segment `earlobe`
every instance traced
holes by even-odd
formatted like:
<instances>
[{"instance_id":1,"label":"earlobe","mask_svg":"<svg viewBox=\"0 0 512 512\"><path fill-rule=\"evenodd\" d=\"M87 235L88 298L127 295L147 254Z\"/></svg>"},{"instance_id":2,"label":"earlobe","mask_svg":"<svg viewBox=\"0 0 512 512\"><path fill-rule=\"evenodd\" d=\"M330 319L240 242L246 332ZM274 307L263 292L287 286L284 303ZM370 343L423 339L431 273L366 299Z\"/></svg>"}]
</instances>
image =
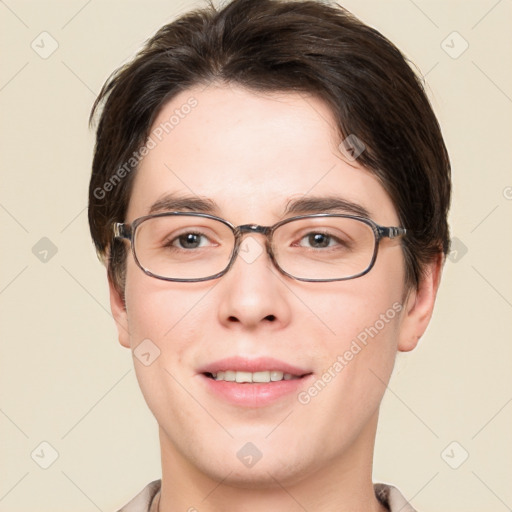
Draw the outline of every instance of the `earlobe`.
<instances>
[{"instance_id":1,"label":"earlobe","mask_svg":"<svg viewBox=\"0 0 512 512\"><path fill-rule=\"evenodd\" d=\"M111 311L117 327L119 343L126 348L130 348L130 340L128 328L128 324L126 307L124 299L120 290L118 289L109 276L108 281L109 285L110 301Z\"/></svg>"},{"instance_id":2,"label":"earlobe","mask_svg":"<svg viewBox=\"0 0 512 512\"><path fill-rule=\"evenodd\" d=\"M444 256L440 253L437 258L429 265L418 284L418 287L410 292L406 298L399 337L398 350L405 352L412 350L417 346L419 340L426 330L431 318L440 281Z\"/></svg>"}]
</instances>

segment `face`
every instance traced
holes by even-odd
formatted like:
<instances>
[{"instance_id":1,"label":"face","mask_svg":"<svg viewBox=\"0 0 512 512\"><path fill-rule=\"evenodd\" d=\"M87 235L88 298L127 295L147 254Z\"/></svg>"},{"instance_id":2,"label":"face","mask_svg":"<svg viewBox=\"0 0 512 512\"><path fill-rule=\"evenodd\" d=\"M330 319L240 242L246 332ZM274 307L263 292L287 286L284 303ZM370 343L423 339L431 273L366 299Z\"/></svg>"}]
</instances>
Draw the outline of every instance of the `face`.
<instances>
[{"instance_id":1,"label":"face","mask_svg":"<svg viewBox=\"0 0 512 512\"><path fill-rule=\"evenodd\" d=\"M262 234L245 234L245 242L256 258L238 257L227 274L215 280L190 283L167 282L147 276L128 255L125 292L126 310L112 286L112 309L119 326L120 343L134 350L144 340L150 340L151 365L134 358L136 374L145 398L159 424L164 457L219 480L225 478L239 485L264 485L277 478L282 484L296 482L321 468L348 469L371 456L379 404L392 370L397 349L409 350L426 327L432 304L415 290L404 299L404 265L399 240L383 239L374 268L367 274L354 280L316 283L293 280L277 271L265 251L257 251L266 244ZM160 111L152 130L153 145L137 170L126 219L128 223L149 213L154 205L173 211L172 199L188 196L209 200L216 207L210 212L236 225L249 224L271 225L289 216L283 212L296 199L337 197L367 210L371 219L383 226L398 226L396 210L380 183L366 170L342 157L331 112L318 100L293 94L260 94L236 87L211 85L206 89L192 88L175 97ZM242 381L248 372L274 371L274 379L287 372L294 378L261 383L215 381L210 375L220 371L239 372Z\"/></svg>"}]
</instances>

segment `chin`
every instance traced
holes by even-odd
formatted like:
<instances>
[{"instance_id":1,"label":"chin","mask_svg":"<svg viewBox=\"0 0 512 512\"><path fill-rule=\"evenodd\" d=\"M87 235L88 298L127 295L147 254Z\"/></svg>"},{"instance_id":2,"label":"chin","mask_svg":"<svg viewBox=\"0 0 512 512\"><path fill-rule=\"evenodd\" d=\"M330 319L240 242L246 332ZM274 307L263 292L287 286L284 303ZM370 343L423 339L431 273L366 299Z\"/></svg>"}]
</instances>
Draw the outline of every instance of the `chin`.
<instances>
[{"instance_id":1,"label":"chin","mask_svg":"<svg viewBox=\"0 0 512 512\"><path fill-rule=\"evenodd\" d=\"M237 461L231 464L225 464L211 468L202 468L207 475L212 479L221 482L225 485L241 489L255 489L253 490L276 488L281 489L281 486L288 486L296 484L305 478L310 473L304 468L300 468L297 462L292 463L292 465L276 461L271 461L264 463L263 458L252 467L245 467Z\"/></svg>"},{"instance_id":2,"label":"chin","mask_svg":"<svg viewBox=\"0 0 512 512\"><path fill-rule=\"evenodd\" d=\"M272 442L254 437L254 442L242 440L238 438L227 443L221 443L215 444L212 440L212 446L203 448L200 452L193 453L189 452L186 457L199 471L209 478L225 485L243 489L269 489L282 486L293 486L308 478L312 474L319 470L325 462L323 458L312 452L301 443L283 444L282 439L277 442Z\"/></svg>"}]
</instances>

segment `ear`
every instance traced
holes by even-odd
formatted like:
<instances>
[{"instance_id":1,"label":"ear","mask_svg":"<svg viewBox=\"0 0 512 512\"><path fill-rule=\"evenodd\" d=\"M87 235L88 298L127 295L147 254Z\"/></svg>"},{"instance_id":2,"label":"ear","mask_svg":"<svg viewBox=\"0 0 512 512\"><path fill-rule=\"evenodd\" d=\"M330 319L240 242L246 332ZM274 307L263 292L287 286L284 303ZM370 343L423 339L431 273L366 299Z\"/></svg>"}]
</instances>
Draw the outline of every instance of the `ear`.
<instances>
[{"instance_id":1,"label":"ear","mask_svg":"<svg viewBox=\"0 0 512 512\"><path fill-rule=\"evenodd\" d=\"M121 291L115 285L110 277L108 279L109 287L111 311L117 327L119 343L126 348L130 348L130 340L126 307Z\"/></svg>"},{"instance_id":2,"label":"ear","mask_svg":"<svg viewBox=\"0 0 512 512\"><path fill-rule=\"evenodd\" d=\"M420 338L424 333L430 321L432 314L441 276L444 260L444 256L441 252L432 263L428 266L416 288L409 292L405 301L398 343L398 350L405 352L412 350L417 346Z\"/></svg>"}]
</instances>

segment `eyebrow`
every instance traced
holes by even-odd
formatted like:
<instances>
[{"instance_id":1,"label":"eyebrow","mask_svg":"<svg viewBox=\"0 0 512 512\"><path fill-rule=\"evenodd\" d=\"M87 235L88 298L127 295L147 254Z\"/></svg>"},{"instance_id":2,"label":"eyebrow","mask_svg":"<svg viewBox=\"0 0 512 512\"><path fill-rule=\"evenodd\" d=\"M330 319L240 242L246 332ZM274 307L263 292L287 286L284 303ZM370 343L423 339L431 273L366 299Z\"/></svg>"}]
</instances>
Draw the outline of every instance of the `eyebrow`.
<instances>
[{"instance_id":1,"label":"eyebrow","mask_svg":"<svg viewBox=\"0 0 512 512\"><path fill-rule=\"evenodd\" d=\"M152 204L149 210L149 214L160 213L174 211L190 211L214 214L218 214L220 210L217 204L213 200L197 196L181 195L170 193L162 197Z\"/></svg>"},{"instance_id":2,"label":"eyebrow","mask_svg":"<svg viewBox=\"0 0 512 512\"><path fill-rule=\"evenodd\" d=\"M340 212L355 215L366 218L370 218L370 213L365 207L361 205L338 196L331 195L327 196L312 196L308 195L295 199L290 200L287 204L284 210L283 216L320 213L333 213ZM174 193L170 193L165 195L152 204L149 210L149 214L161 213L173 211L188 211L206 213L220 216L220 209L216 202L211 199L188 195L185 196Z\"/></svg>"},{"instance_id":3,"label":"eyebrow","mask_svg":"<svg viewBox=\"0 0 512 512\"><path fill-rule=\"evenodd\" d=\"M340 212L354 215L370 219L370 213L365 207L361 205L338 196L330 195L328 196L308 196L289 201L285 210L285 215L294 214L335 213Z\"/></svg>"}]
</instances>

